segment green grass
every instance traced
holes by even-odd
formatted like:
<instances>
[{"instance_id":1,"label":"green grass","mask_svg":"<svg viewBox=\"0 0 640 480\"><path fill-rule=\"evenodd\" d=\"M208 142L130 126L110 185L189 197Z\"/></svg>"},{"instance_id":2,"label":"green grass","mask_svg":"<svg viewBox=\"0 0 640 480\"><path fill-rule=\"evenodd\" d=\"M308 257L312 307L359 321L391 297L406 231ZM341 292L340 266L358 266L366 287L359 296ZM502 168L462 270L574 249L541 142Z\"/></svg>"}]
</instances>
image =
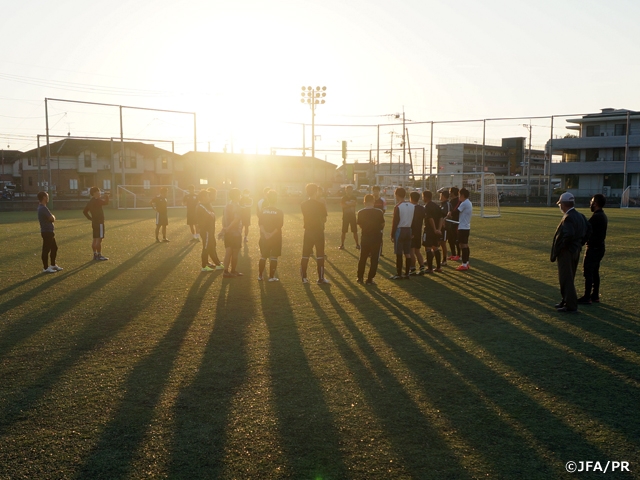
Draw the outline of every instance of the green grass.
<instances>
[{"instance_id":1,"label":"green grass","mask_svg":"<svg viewBox=\"0 0 640 480\"><path fill-rule=\"evenodd\" d=\"M171 211L168 244L154 244L152 211L107 211L104 252L109 262L91 262L91 228L80 212L55 211L61 273L40 275L40 235L34 213L2 213L0 230L0 478L293 478L297 479L392 478L461 479L640 478L640 329L638 291L640 211L607 210L611 222L602 270L602 304L582 307L580 315L562 316L551 307L559 300L556 266L549 262L550 243L561 213L556 208L504 209L501 219L472 219L470 272L456 272L449 266L444 274L395 284L385 278L394 271L391 243L386 242L375 289L355 283L357 253L350 238L347 251L338 251L340 215L332 211L327 227L329 287L300 284L298 273L301 248L301 215L292 206L286 215L279 284L257 282L257 227L253 224L250 244L241 254L239 268L247 277L227 280L220 273L200 274L200 245L190 244L183 211ZM564 464L570 461L631 461L631 474L566 474ZM575 280L581 291L581 274Z\"/></svg>"}]
</instances>

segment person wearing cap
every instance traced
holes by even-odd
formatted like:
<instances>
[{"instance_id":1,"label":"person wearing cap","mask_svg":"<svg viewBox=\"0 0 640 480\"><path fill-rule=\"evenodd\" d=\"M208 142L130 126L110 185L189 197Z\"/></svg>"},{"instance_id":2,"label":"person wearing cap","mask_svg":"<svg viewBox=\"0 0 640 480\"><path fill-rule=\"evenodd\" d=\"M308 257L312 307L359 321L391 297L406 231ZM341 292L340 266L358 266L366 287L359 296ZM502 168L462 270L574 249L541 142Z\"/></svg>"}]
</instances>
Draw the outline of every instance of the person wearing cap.
<instances>
[{"instance_id":1,"label":"person wearing cap","mask_svg":"<svg viewBox=\"0 0 640 480\"><path fill-rule=\"evenodd\" d=\"M569 192L565 192L560 197L557 203L564 214L557 228L554 236L550 259L552 263L557 260L559 281L562 300L556 306L557 312L568 313L578 313L578 300L575 285L575 276L582 247L588 239L591 229L585 216L575 210L575 197Z\"/></svg>"}]
</instances>

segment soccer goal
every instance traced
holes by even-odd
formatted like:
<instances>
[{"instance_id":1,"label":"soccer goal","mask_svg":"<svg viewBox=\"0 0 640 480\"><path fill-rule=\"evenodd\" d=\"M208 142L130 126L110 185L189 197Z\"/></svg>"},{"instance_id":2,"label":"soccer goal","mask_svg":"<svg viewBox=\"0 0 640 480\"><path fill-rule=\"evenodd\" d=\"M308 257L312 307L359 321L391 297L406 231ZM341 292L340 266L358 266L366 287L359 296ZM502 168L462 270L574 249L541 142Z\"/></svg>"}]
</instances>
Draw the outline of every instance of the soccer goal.
<instances>
[{"instance_id":1,"label":"soccer goal","mask_svg":"<svg viewBox=\"0 0 640 480\"><path fill-rule=\"evenodd\" d=\"M474 216L478 216L486 218L495 218L500 217L500 209L496 178L493 173L465 173L463 174L434 174L427 178L426 184L428 189L435 192L442 188L449 188L454 186L460 188L466 188L470 193L469 199L472 203L474 207Z\"/></svg>"},{"instance_id":2,"label":"soccer goal","mask_svg":"<svg viewBox=\"0 0 640 480\"><path fill-rule=\"evenodd\" d=\"M628 186L624 191L621 198L621 208L625 208L640 207L640 186Z\"/></svg>"},{"instance_id":3,"label":"soccer goal","mask_svg":"<svg viewBox=\"0 0 640 480\"><path fill-rule=\"evenodd\" d=\"M117 185L117 209L151 209L151 200L159 194L159 190L163 187L167 188L167 195L168 207L177 207L182 206L182 200L185 192L177 187L172 185Z\"/></svg>"},{"instance_id":4,"label":"soccer goal","mask_svg":"<svg viewBox=\"0 0 640 480\"><path fill-rule=\"evenodd\" d=\"M167 187L167 194L168 208L179 208L183 207L183 201L184 197L188 192L176 186L170 185L117 185L117 209L151 209L151 200L159 194L160 187ZM217 199L212 206L224 206L227 202L227 190L217 190Z\"/></svg>"}]
</instances>

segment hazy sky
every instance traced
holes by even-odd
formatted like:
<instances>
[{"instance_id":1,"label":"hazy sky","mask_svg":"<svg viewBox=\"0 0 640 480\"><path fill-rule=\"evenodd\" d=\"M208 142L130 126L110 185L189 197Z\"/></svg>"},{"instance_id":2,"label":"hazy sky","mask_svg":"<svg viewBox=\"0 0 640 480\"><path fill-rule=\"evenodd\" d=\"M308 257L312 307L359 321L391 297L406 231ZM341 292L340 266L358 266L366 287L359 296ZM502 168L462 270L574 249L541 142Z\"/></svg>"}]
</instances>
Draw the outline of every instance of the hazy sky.
<instances>
[{"instance_id":1,"label":"hazy sky","mask_svg":"<svg viewBox=\"0 0 640 480\"><path fill-rule=\"evenodd\" d=\"M326 104L318 108L316 120L319 124L375 124L393 121L383 115L404 112L413 121L523 117L595 112L604 107L640 109L636 95L639 72L636 25L640 8L638 1L542 0L524 2L516 0L394 0L312 0L154 1L0 0L3 13L0 20L0 143L22 150L35 147L35 135L44 133L44 97L48 97L198 112L198 150L220 150L233 142L235 150L268 152L269 147L300 147L303 129L294 123L310 122L310 110L299 102L301 85L327 86ZM57 135L118 136L118 109L49 102L51 132ZM127 110L125 114L125 137L175 140L178 153L193 149L192 117ZM343 138L353 150L376 148L377 127L357 128L318 127L317 149L338 149ZM435 139L482 139L482 124L436 125ZM528 135L522 120L488 123L486 139ZM429 147L429 125L409 127L411 147ZM535 145L542 145L549 136L549 120L532 120ZM389 150L393 130L399 134L401 127L381 127L381 149ZM559 133L564 125L556 120Z\"/></svg>"}]
</instances>

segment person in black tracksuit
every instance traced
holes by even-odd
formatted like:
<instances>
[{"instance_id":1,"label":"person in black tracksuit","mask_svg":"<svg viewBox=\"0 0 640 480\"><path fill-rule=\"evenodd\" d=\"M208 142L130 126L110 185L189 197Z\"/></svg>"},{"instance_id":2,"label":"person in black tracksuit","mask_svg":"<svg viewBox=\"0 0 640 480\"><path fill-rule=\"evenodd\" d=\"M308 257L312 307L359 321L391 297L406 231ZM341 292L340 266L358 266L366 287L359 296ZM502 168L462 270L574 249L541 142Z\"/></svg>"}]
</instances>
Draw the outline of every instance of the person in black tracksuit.
<instances>
[{"instance_id":1,"label":"person in black tracksuit","mask_svg":"<svg viewBox=\"0 0 640 480\"><path fill-rule=\"evenodd\" d=\"M198 195L199 202L196 208L196 218L195 220L199 230L202 242L201 263L203 272L209 272L215 270L220 270L224 268L216 253L215 223L216 219L214 211L211 206L211 202L215 201L217 191L212 188L208 190L201 190ZM208 262L210 257L213 263Z\"/></svg>"},{"instance_id":2,"label":"person in black tracksuit","mask_svg":"<svg viewBox=\"0 0 640 480\"><path fill-rule=\"evenodd\" d=\"M456 187L451 187L449 191L450 197L449 199L450 205L451 218L447 218L446 225L448 242L451 255L447 258L450 260L459 260L461 255L461 251L457 236L459 213L456 209L460 202L458 195L460 190Z\"/></svg>"},{"instance_id":3,"label":"person in black tracksuit","mask_svg":"<svg viewBox=\"0 0 640 480\"><path fill-rule=\"evenodd\" d=\"M583 263L583 273L585 280L585 289L583 297L578 299L578 304L591 304L592 302L599 303L599 295L600 279L599 270L601 261L605 253L605 240L607 232L608 219L603 209L607 199L601 194L595 194L591 200L590 204L590 208L593 213L589 220L592 230L591 235L586 244L586 250Z\"/></svg>"},{"instance_id":4,"label":"person in black tracksuit","mask_svg":"<svg viewBox=\"0 0 640 480\"><path fill-rule=\"evenodd\" d=\"M381 248L383 234L383 230L385 222L382 210L374 207L375 199L373 195L367 194L364 198L365 208L358 211L357 216L357 223L361 230L361 247L360 256L357 273L357 281L361 284L364 280L364 275L367 258L371 257L371 263L366 282L367 285L375 285L374 278L376 274Z\"/></svg>"}]
</instances>

